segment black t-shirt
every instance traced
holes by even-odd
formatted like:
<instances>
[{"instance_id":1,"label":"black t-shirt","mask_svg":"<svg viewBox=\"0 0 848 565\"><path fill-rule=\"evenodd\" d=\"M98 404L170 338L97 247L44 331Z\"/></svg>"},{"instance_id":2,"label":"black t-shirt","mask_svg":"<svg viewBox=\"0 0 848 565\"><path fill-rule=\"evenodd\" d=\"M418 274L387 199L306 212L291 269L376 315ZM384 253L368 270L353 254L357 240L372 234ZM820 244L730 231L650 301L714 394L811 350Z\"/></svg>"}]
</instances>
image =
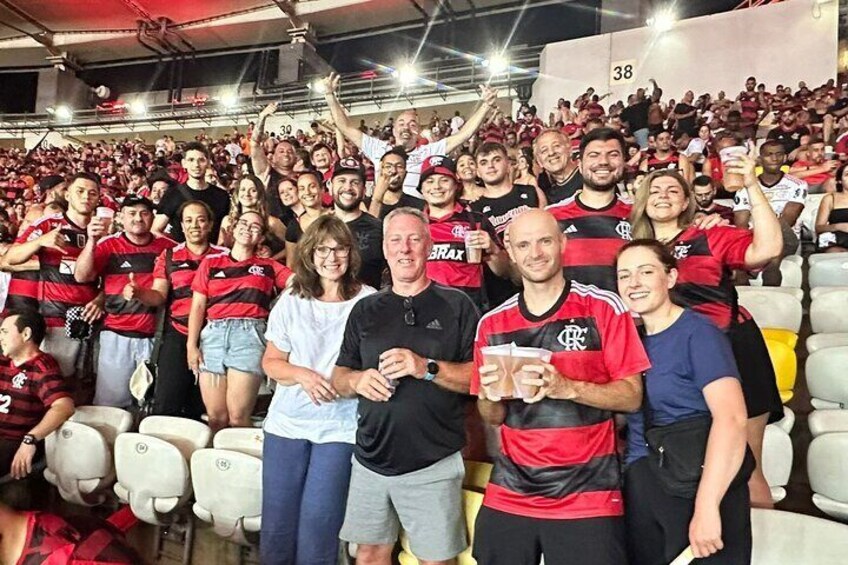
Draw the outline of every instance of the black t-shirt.
<instances>
[{"instance_id":1,"label":"black t-shirt","mask_svg":"<svg viewBox=\"0 0 848 565\"><path fill-rule=\"evenodd\" d=\"M538 185L547 198L548 205L554 204L573 197L576 192L582 188L583 184L583 177L576 167L572 174L561 184L557 184L552 181L547 172L541 172L537 178Z\"/></svg>"},{"instance_id":2,"label":"black t-shirt","mask_svg":"<svg viewBox=\"0 0 848 565\"><path fill-rule=\"evenodd\" d=\"M695 137L697 134L696 119L697 121L697 113L689 117L685 118L681 118L677 120L676 131L681 132L687 132L690 136ZM686 114L695 111L696 108L688 104L681 102L676 105L674 109L674 114Z\"/></svg>"},{"instance_id":3,"label":"black t-shirt","mask_svg":"<svg viewBox=\"0 0 848 565\"><path fill-rule=\"evenodd\" d=\"M802 135L810 135L810 130L805 126L796 127L788 132L779 126L769 131L767 135L767 139L772 140L776 140L782 143L787 154L787 155L799 147L800 147L800 139Z\"/></svg>"},{"instance_id":4,"label":"black t-shirt","mask_svg":"<svg viewBox=\"0 0 848 565\"><path fill-rule=\"evenodd\" d=\"M626 108L622 111L620 116L621 120L627 122L631 133L648 127L648 113L651 103L651 99L646 99Z\"/></svg>"},{"instance_id":5,"label":"black t-shirt","mask_svg":"<svg viewBox=\"0 0 848 565\"><path fill-rule=\"evenodd\" d=\"M387 265L383 254L382 245L383 240L382 229L382 222L370 214L364 213L357 219L346 223L357 240L361 261L361 265L358 277L362 282L376 289L380 289L382 274Z\"/></svg>"},{"instance_id":6,"label":"black t-shirt","mask_svg":"<svg viewBox=\"0 0 848 565\"><path fill-rule=\"evenodd\" d=\"M423 211L425 206L425 202L424 200L405 193L403 193L396 204L387 204L383 203L380 210L379 219L382 221L392 210L402 207L411 207Z\"/></svg>"},{"instance_id":7,"label":"black t-shirt","mask_svg":"<svg viewBox=\"0 0 848 565\"><path fill-rule=\"evenodd\" d=\"M215 216L210 241L214 242L218 240L222 220L230 211L230 198L227 192L221 188L213 185L208 185L205 190L194 190L184 184L167 190L157 209L157 213L165 215L169 218L169 223L166 229L166 235L179 243L185 242L185 238L178 213L183 203L189 200L199 200L210 206Z\"/></svg>"},{"instance_id":8,"label":"black t-shirt","mask_svg":"<svg viewBox=\"0 0 848 565\"><path fill-rule=\"evenodd\" d=\"M423 357L446 362L467 362L472 360L474 340L479 313L467 295L460 291L432 283L427 289L412 298L415 326L408 326L405 321L404 298L387 289L360 300L351 310L336 365L356 370L377 369L381 353L393 348L406 348ZM388 402L376 402L360 397L358 404L358 425L354 455L363 466L382 475L393 476L422 469L460 450L465 444L464 421L464 396L447 390L435 383L412 377L405 377L396 381L396 389Z\"/></svg>"}]
</instances>

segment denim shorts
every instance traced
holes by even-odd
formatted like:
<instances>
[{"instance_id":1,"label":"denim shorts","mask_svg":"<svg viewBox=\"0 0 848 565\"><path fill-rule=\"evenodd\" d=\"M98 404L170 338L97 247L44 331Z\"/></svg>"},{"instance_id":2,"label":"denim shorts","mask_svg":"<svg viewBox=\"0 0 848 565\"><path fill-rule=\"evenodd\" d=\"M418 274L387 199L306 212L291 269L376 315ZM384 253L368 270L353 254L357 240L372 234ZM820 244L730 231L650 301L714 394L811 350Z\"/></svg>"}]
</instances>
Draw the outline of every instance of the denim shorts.
<instances>
[{"instance_id":1,"label":"denim shorts","mask_svg":"<svg viewBox=\"0 0 848 565\"><path fill-rule=\"evenodd\" d=\"M261 362L265 349L266 341L264 336L266 328L266 321L257 319L246 319L226 319L209 321L201 333L200 340L200 349L203 360L200 371L223 375L230 369L262 376Z\"/></svg>"}]
</instances>

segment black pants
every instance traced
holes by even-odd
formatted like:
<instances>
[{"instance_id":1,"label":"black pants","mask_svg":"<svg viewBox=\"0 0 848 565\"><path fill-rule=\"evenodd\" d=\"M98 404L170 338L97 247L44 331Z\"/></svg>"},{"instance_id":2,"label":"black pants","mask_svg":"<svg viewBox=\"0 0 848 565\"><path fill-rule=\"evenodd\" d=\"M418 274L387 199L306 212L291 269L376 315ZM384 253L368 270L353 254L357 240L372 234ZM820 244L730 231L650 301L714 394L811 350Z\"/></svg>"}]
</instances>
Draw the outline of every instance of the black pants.
<instances>
[{"instance_id":1,"label":"black pants","mask_svg":"<svg viewBox=\"0 0 848 565\"><path fill-rule=\"evenodd\" d=\"M694 513L694 500L672 497L663 491L646 459L642 459L630 465L625 472L625 499L627 542L631 565L667 565L689 545L688 532L691 519ZM693 563L704 565L749 565L751 561L752 542L749 493L746 483L727 491L720 505L722 540L725 548L708 558L696 559Z\"/></svg>"},{"instance_id":2,"label":"black pants","mask_svg":"<svg viewBox=\"0 0 848 565\"><path fill-rule=\"evenodd\" d=\"M608 517L566 520L543 519L518 516L482 507L476 519L473 555L479 565L537 565L543 555L546 565L623 565L627 563L623 519L619 517Z\"/></svg>"},{"instance_id":3,"label":"black pants","mask_svg":"<svg viewBox=\"0 0 848 565\"><path fill-rule=\"evenodd\" d=\"M164 333L157 366L157 376L155 386L153 412L158 415L179 416L198 420L205 410L199 387L195 382L195 377L188 367L187 362L187 337L168 326Z\"/></svg>"}]
</instances>

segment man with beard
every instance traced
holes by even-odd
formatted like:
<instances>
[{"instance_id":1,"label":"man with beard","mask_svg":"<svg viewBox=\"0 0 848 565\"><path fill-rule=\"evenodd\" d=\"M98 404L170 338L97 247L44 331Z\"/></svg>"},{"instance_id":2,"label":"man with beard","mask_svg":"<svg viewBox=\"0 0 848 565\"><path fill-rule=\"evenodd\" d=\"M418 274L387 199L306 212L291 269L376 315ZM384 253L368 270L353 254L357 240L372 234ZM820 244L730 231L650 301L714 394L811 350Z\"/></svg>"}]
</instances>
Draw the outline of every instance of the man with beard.
<instances>
[{"instance_id":1,"label":"man with beard","mask_svg":"<svg viewBox=\"0 0 848 565\"><path fill-rule=\"evenodd\" d=\"M533 153L538 164L544 169L537 178L538 184L549 204L555 204L571 198L584 182L577 165L571 158L571 142L565 134L557 130L547 130L538 136L533 142Z\"/></svg>"},{"instance_id":2,"label":"man with beard","mask_svg":"<svg viewBox=\"0 0 848 565\"><path fill-rule=\"evenodd\" d=\"M692 193L697 206L696 215L704 215L717 214L723 219L733 223L734 215L733 208L719 204L714 201L717 192L712 180L710 177L703 175L696 178L692 184Z\"/></svg>"},{"instance_id":3,"label":"man with beard","mask_svg":"<svg viewBox=\"0 0 848 565\"><path fill-rule=\"evenodd\" d=\"M19 232L23 232L30 224L46 215L45 210L48 205L54 202L65 207L67 206L65 195L67 188L67 184L62 176L56 175L49 175L41 179L38 184L39 192L43 194L43 203L30 206L19 228Z\"/></svg>"},{"instance_id":4,"label":"man with beard","mask_svg":"<svg viewBox=\"0 0 848 565\"><path fill-rule=\"evenodd\" d=\"M780 117L779 125L768 132L767 140L776 140L783 144L787 156L800 146L802 136L812 134L807 126L798 126L796 122L797 117L797 113L794 108L782 110Z\"/></svg>"},{"instance_id":5,"label":"man with beard","mask_svg":"<svg viewBox=\"0 0 848 565\"><path fill-rule=\"evenodd\" d=\"M624 534L623 508L613 412L636 412L642 401L642 372L651 367L628 311L617 295L563 277L561 257L567 256L567 237L559 231L556 219L546 211L530 210L517 217L509 227L508 251L522 278L523 292L483 317L478 325L474 348L474 372L470 392L479 396L478 407L485 422L500 427L501 448L477 518L473 555L478 562L490 565L537 565L542 557L550 565L590 564L617 565L627 562ZM552 351L550 361L525 364L518 375L525 388L538 387L531 397L502 401L495 384L506 376L498 365L485 363L482 348L507 343ZM589 142L605 144L611 140Z\"/></svg>"},{"instance_id":6,"label":"man with beard","mask_svg":"<svg viewBox=\"0 0 848 565\"><path fill-rule=\"evenodd\" d=\"M409 195L403 192L403 185L407 172L407 153L402 147L394 147L383 155L380 161L380 170L376 177L376 182L369 206L369 213L382 221L392 210L401 207L410 207L423 210L424 206L423 200Z\"/></svg>"},{"instance_id":7,"label":"man with beard","mask_svg":"<svg viewBox=\"0 0 848 565\"><path fill-rule=\"evenodd\" d=\"M759 112L761 108L761 96L755 91L757 82L755 77L748 77L745 86L745 90L738 95L737 100L741 109L740 115L741 119L740 123L740 127L745 137L755 139L757 127L761 119Z\"/></svg>"},{"instance_id":8,"label":"man with beard","mask_svg":"<svg viewBox=\"0 0 848 565\"><path fill-rule=\"evenodd\" d=\"M78 259L74 275L77 282L86 283L102 278L106 298L105 305L106 315L99 337L100 343L94 404L122 408L130 407L132 400L129 389L129 380L137 365L150 359L156 325L156 309L137 299L136 291L139 287L146 288L152 285L155 259L165 250L175 245L172 240L151 234L155 206L147 199L127 196L122 205L123 231L107 236L108 227L102 219L94 218L87 226L88 240Z\"/></svg>"},{"instance_id":9,"label":"man with beard","mask_svg":"<svg viewBox=\"0 0 848 565\"><path fill-rule=\"evenodd\" d=\"M69 179L66 194L68 209L65 214L44 217L34 223L20 235L15 245L11 245L4 258L5 262L12 266L23 264L35 257L40 263L41 297L39 310L44 317L48 328L42 347L44 351L51 354L58 362L64 377L73 377L82 342L65 336L65 327L68 310L75 307L83 307L83 320L92 323L102 315L102 298L93 284L79 284L74 277L77 259L86 244L87 238L86 228L91 221L100 197L99 185L101 180L95 175L88 173L78 173Z\"/></svg>"},{"instance_id":10,"label":"man with beard","mask_svg":"<svg viewBox=\"0 0 848 565\"><path fill-rule=\"evenodd\" d=\"M298 159L295 146L288 140L282 139L274 146L272 151L267 152L263 143L266 137L264 132L266 120L278 110L278 102L271 102L260 113L256 127L250 139L250 155L254 174L266 184L266 197L269 215L281 217L284 211L284 207L279 198L278 187L282 180L293 176L295 165ZM217 230L213 230L213 240L217 240ZM270 160L267 153L271 154Z\"/></svg>"},{"instance_id":11,"label":"man with beard","mask_svg":"<svg viewBox=\"0 0 848 565\"><path fill-rule=\"evenodd\" d=\"M420 131L417 113L413 110L404 111L395 119L393 129L394 143L401 146L408 153L407 172L403 187L404 191L414 197L420 196L417 190L422 164L429 156L449 154L464 144L477 130L483 123L491 110L496 110L497 92L485 85L481 85L480 89L483 100L481 105L466 121L457 134L449 136L436 142L424 145L418 145ZM393 146L389 143L363 133L350 119L335 94L339 86L340 77L333 72L325 81L325 98L336 126L344 136L356 145L368 159L375 163Z\"/></svg>"},{"instance_id":12,"label":"man with beard","mask_svg":"<svg viewBox=\"0 0 848 565\"><path fill-rule=\"evenodd\" d=\"M680 155L676 150L672 143L672 135L670 131L666 130L661 130L655 134L655 148L647 151L645 156L640 163L640 170L646 172L650 172L661 169L675 169L679 170L686 180L690 183L694 175L693 169L687 158Z\"/></svg>"},{"instance_id":13,"label":"man with beard","mask_svg":"<svg viewBox=\"0 0 848 565\"><path fill-rule=\"evenodd\" d=\"M363 200L365 191L365 176L362 167L354 158L344 158L333 167L333 175L331 181L331 189L335 216L343 220L356 238L361 258L361 266L358 275L359 280L376 289L380 290L382 277L386 264L382 249L382 222L370 214L363 212L360 206Z\"/></svg>"},{"instance_id":14,"label":"man with beard","mask_svg":"<svg viewBox=\"0 0 848 565\"><path fill-rule=\"evenodd\" d=\"M207 183L206 174L210 164L208 151L205 146L197 142L192 142L185 145L182 163L188 174L188 179L185 183L172 188L165 193L157 209L151 233L157 236L166 236L179 243L184 242L185 238L179 218L178 212L183 203L190 200L199 200L210 206L214 214L211 237L214 241L218 240L222 220L230 211L230 198L227 192L221 188Z\"/></svg>"}]
</instances>

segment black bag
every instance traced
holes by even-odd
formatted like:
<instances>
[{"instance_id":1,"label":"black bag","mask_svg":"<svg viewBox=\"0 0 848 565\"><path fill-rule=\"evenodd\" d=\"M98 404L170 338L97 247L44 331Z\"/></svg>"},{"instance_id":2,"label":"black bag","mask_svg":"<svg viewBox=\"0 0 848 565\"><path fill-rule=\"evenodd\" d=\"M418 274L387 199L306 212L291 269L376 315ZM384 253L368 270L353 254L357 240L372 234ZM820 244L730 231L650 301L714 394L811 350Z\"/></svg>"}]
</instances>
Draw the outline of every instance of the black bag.
<instances>
[{"instance_id":1,"label":"black bag","mask_svg":"<svg viewBox=\"0 0 848 565\"><path fill-rule=\"evenodd\" d=\"M158 381L158 363L166 325L171 302L171 289L169 288L168 297L166 301L159 309L157 313L156 325L151 356L146 362L147 367L153 377L153 383L148 389L145 395L144 401L140 403L140 410L144 416L154 414L155 412L154 402L155 396L155 388ZM173 263L173 248L170 248L165 251L165 269L166 275L169 279Z\"/></svg>"}]
</instances>

